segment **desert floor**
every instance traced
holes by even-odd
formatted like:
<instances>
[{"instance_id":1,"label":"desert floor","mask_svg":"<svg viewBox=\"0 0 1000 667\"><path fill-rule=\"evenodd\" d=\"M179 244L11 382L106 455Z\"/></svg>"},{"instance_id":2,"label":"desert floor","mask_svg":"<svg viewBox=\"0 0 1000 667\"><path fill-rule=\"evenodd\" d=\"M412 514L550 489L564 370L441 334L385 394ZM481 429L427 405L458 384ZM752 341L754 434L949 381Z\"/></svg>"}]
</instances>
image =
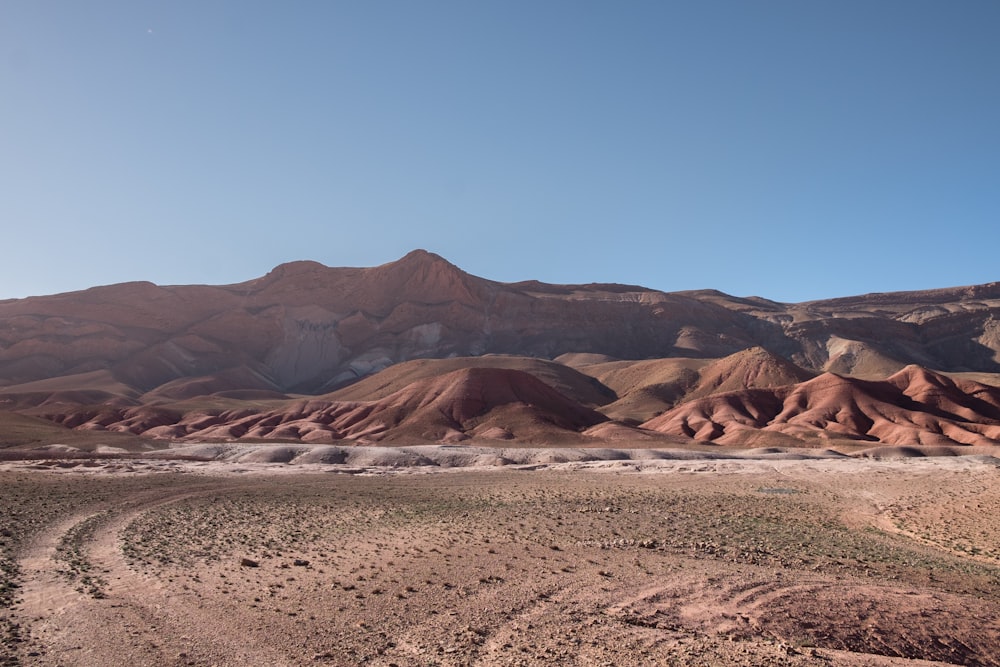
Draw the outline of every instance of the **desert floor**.
<instances>
[{"instance_id":1,"label":"desert floor","mask_svg":"<svg viewBox=\"0 0 1000 667\"><path fill-rule=\"evenodd\" d=\"M445 469L327 466L217 465L171 462L59 460L7 463L0 467L0 664L5 665L668 665L849 665L1000 664L1000 461L986 456L954 458L664 461L649 467L626 461Z\"/></svg>"}]
</instances>

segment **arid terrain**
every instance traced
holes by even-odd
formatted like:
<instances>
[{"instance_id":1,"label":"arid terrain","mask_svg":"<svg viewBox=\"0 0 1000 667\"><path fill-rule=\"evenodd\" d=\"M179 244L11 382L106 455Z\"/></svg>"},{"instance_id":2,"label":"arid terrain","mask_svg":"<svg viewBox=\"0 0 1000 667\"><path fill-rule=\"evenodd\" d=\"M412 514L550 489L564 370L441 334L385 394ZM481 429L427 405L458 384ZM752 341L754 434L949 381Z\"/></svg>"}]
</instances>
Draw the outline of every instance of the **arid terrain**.
<instances>
[{"instance_id":1,"label":"arid terrain","mask_svg":"<svg viewBox=\"0 0 1000 667\"><path fill-rule=\"evenodd\" d=\"M2 516L2 664L15 665L856 665L1000 665L1000 460L986 456L873 459L830 454L798 457L764 452L742 458L605 454L603 461L557 456L559 449L525 452L521 461L456 458L456 466L397 465L413 455L382 447L341 464L220 463L176 460L56 459L6 462L0 469ZM443 447L423 455L441 464L462 447Z\"/></svg>"},{"instance_id":2,"label":"arid terrain","mask_svg":"<svg viewBox=\"0 0 1000 667\"><path fill-rule=\"evenodd\" d=\"M267 442L407 445L458 443L496 446L667 447L705 443L730 447L832 447L844 452L867 448L916 446L946 451L998 445L1000 433L1000 284L857 296L794 305L705 291L670 293L618 284L554 285L532 281L501 283L470 275L437 255L419 249L388 265L366 268L330 268L314 262L285 263L255 281L223 286L129 283L0 302L0 448L35 449L55 444L85 451L149 451L179 442Z\"/></svg>"},{"instance_id":3,"label":"arid terrain","mask_svg":"<svg viewBox=\"0 0 1000 667\"><path fill-rule=\"evenodd\" d=\"M261 278L228 286L124 284L0 303L0 665L650 665L1000 665L1000 283L789 304L710 291L670 293L619 284L500 283L472 276L434 254L416 250L395 262L372 268L330 268L310 261L281 265Z\"/></svg>"}]
</instances>

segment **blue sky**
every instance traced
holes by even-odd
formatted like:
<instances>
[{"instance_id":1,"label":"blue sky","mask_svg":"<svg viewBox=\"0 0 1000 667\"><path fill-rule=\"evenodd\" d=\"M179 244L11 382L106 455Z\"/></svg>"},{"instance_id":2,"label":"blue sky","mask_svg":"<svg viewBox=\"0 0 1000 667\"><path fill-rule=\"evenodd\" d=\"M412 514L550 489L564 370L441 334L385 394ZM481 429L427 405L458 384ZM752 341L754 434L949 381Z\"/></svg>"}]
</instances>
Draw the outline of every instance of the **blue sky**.
<instances>
[{"instance_id":1,"label":"blue sky","mask_svg":"<svg viewBox=\"0 0 1000 667\"><path fill-rule=\"evenodd\" d=\"M1000 281L995 261L1000 226L1000 4L994 0L730 0L630 2L559 0L257 2L253 1L5 0L0 6L0 298L52 293L135 279L167 284L238 282L262 275L281 262L307 258L333 266L377 266L419 247L437 252L471 273L501 281L623 282L670 291L707 288L786 301Z\"/></svg>"}]
</instances>

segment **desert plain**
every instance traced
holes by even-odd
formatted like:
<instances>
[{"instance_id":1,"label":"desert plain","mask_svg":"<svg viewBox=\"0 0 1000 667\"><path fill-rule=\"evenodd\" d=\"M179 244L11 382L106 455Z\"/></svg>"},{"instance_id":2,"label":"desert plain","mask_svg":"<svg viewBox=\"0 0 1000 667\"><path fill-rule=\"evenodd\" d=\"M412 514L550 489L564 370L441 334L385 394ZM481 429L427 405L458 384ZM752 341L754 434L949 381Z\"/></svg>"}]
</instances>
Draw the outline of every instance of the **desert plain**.
<instances>
[{"instance_id":1,"label":"desert plain","mask_svg":"<svg viewBox=\"0 0 1000 667\"><path fill-rule=\"evenodd\" d=\"M819 453L758 452L716 455L609 452L587 458L550 450L527 450L519 457L449 459L456 447L425 448L423 465L403 465L413 454L382 447L372 460L308 465L107 458L41 459L0 463L2 665L865 665L1000 665L1000 460L991 456L870 458Z\"/></svg>"},{"instance_id":2,"label":"desert plain","mask_svg":"<svg viewBox=\"0 0 1000 667\"><path fill-rule=\"evenodd\" d=\"M138 281L61 294L0 301L0 666L461 665L1000 665L1000 283L914 292L880 293L795 304L705 290L671 293L620 284L501 283L471 275L434 253L418 250L380 267L354 268L295 261L239 284L162 286Z\"/></svg>"}]
</instances>

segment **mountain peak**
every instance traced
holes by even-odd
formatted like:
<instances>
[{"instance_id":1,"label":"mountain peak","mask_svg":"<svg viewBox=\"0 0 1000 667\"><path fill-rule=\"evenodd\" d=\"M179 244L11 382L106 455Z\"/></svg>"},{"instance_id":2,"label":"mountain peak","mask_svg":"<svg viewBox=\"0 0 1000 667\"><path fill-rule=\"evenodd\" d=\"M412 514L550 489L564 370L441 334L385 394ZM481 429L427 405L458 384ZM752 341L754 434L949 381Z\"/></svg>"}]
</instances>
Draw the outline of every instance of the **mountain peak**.
<instances>
[{"instance_id":1,"label":"mountain peak","mask_svg":"<svg viewBox=\"0 0 1000 667\"><path fill-rule=\"evenodd\" d=\"M410 251L395 263L429 263L444 262L450 264L449 262L439 255L421 248Z\"/></svg>"},{"instance_id":2,"label":"mountain peak","mask_svg":"<svg viewBox=\"0 0 1000 667\"><path fill-rule=\"evenodd\" d=\"M402 271L408 272L421 271L445 271L465 274L462 270L438 254L422 249L414 249L399 259L373 268L377 270Z\"/></svg>"},{"instance_id":3,"label":"mountain peak","mask_svg":"<svg viewBox=\"0 0 1000 667\"><path fill-rule=\"evenodd\" d=\"M473 294L478 284L489 282L472 276L437 254L421 249L410 252L399 260L364 270L366 275L382 290L399 298L419 302L440 302L453 300L465 303L476 303L479 299Z\"/></svg>"}]
</instances>

